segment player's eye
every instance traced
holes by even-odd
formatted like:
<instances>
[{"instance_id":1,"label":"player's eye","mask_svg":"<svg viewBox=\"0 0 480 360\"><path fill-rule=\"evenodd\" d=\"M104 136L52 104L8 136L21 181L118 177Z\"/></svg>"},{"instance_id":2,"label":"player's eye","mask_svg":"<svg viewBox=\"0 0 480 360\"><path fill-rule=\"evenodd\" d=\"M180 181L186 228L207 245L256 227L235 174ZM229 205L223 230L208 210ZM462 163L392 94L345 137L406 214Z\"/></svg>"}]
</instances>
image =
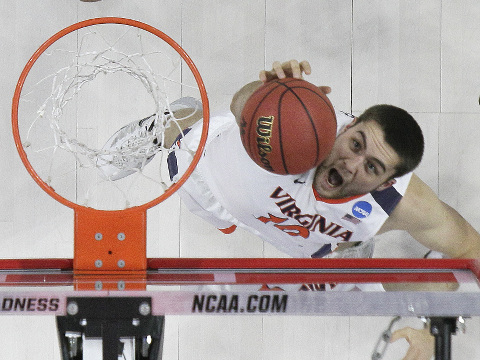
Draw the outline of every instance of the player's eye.
<instances>
[{"instance_id":1,"label":"player's eye","mask_svg":"<svg viewBox=\"0 0 480 360\"><path fill-rule=\"evenodd\" d=\"M360 142L355 139L352 139L352 143L351 144L352 150L357 151L361 149L361 145Z\"/></svg>"}]
</instances>

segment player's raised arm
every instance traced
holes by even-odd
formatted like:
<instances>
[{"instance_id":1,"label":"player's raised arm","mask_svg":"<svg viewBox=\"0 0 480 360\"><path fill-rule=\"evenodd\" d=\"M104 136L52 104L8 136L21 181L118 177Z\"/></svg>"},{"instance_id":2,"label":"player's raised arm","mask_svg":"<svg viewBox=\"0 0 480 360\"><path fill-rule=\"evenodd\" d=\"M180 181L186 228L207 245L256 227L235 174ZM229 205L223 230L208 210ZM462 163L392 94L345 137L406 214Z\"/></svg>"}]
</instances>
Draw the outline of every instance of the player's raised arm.
<instances>
[{"instance_id":1,"label":"player's raised arm","mask_svg":"<svg viewBox=\"0 0 480 360\"><path fill-rule=\"evenodd\" d=\"M415 239L428 248L441 252L452 258L480 258L480 234L455 210L440 200L434 192L421 180L414 174L405 195L393 212L380 231L383 232L390 230L404 230L411 234Z\"/></svg>"}]
</instances>

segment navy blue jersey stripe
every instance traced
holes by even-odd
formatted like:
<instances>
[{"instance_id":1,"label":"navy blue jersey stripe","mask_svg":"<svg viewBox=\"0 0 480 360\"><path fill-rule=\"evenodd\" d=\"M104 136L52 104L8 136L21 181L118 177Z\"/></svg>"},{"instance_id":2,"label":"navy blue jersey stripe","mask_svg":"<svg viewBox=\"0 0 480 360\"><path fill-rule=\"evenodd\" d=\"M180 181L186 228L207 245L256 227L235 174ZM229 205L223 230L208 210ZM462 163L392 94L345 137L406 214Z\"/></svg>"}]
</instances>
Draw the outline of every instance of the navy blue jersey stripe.
<instances>
[{"instance_id":1,"label":"navy blue jersey stripe","mask_svg":"<svg viewBox=\"0 0 480 360\"><path fill-rule=\"evenodd\" d=\"M382 208L388 215L390 215L399 202L403 196L392 186L388 188L381 191L373 191L371 194L375 200Z\"/></svg>"},{"instance_id":2,"label":"navy blue jersey stripe","mask_svg":"<svg viewBox=\"0 0 480 360\"><path fill-rule=\"evenodd\" d=\"M311 255L311 258L321 258L331 253L332 252L331 245L329 244L325 244L317 251Z\"/></svg>"},{"instance_id":3,"label":"navy blue jersey stripe","mask_svg":"<svg viewBox=\"0 0 480 360\"><path fill-rule=\"evenodd\" d=\"M170 180L173 181L173 179L178 173L178 166L177 159L175 153L175 151L171 151L173 152L170 152L167 158L167 163L169 172ZM183 130L183 134L179 134L174 142L175 143L172 145L172 149L174 146L180 146L180 143L183 138L191 129L192 128L187 128Z\"/></svg>"},{"instance_id":4,"label":"navy blue jersey stripe","mask_svg":"<svg viewBox=\"0 0 480 360\"><path fill-rule=\"evenodd\" d=\"M167 158L167 162L169 173L170 180L173 181L173 179L178 173L178 168L177 159L175 155L175 152L171 152L168 156Z\"/></svg>"}]
</instances>

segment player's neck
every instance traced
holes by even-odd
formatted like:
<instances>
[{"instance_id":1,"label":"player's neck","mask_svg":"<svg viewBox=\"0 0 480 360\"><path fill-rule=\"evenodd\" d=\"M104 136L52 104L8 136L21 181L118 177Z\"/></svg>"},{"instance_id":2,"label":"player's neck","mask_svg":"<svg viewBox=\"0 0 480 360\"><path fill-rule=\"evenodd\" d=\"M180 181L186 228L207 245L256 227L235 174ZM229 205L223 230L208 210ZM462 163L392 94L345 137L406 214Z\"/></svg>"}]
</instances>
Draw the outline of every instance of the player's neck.
<instances>
[{"instance_id":1,"label":"player's neck","mask_svg":"<svg viewBox=\"0 0 480 360\"><path fill-rule=\"evenodd\" d=\"M348 197L342 198L329 198L321 196L319 192L316 190L314 185L312 186L315 198L318 201L331 204L339 204L348 202L355 199L363 196L365 194L356 195Z\"/></svg>"}]
</instances>

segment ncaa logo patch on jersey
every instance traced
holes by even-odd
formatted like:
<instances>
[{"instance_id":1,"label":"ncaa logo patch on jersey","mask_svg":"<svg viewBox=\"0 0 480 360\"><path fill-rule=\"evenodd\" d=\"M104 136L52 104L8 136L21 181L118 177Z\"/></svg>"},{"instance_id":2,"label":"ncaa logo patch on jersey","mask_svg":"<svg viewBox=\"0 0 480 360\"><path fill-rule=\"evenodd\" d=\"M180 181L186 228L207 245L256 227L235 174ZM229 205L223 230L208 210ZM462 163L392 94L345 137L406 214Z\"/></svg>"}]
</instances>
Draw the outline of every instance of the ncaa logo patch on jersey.
<instances>
[{"instance_id":1,"label":"ncaa logo patch on jersey","mask_svg":"<svg viewBox=\"0 0 480 360\"><path fill-rule=\"evenodd\" d=\"M352 208L352 212L355 217L359 219L362 219L368 217L372 211L372 205L369 203L365 201L359 201L354 204Z\"/></svg>"}]
</instances>

